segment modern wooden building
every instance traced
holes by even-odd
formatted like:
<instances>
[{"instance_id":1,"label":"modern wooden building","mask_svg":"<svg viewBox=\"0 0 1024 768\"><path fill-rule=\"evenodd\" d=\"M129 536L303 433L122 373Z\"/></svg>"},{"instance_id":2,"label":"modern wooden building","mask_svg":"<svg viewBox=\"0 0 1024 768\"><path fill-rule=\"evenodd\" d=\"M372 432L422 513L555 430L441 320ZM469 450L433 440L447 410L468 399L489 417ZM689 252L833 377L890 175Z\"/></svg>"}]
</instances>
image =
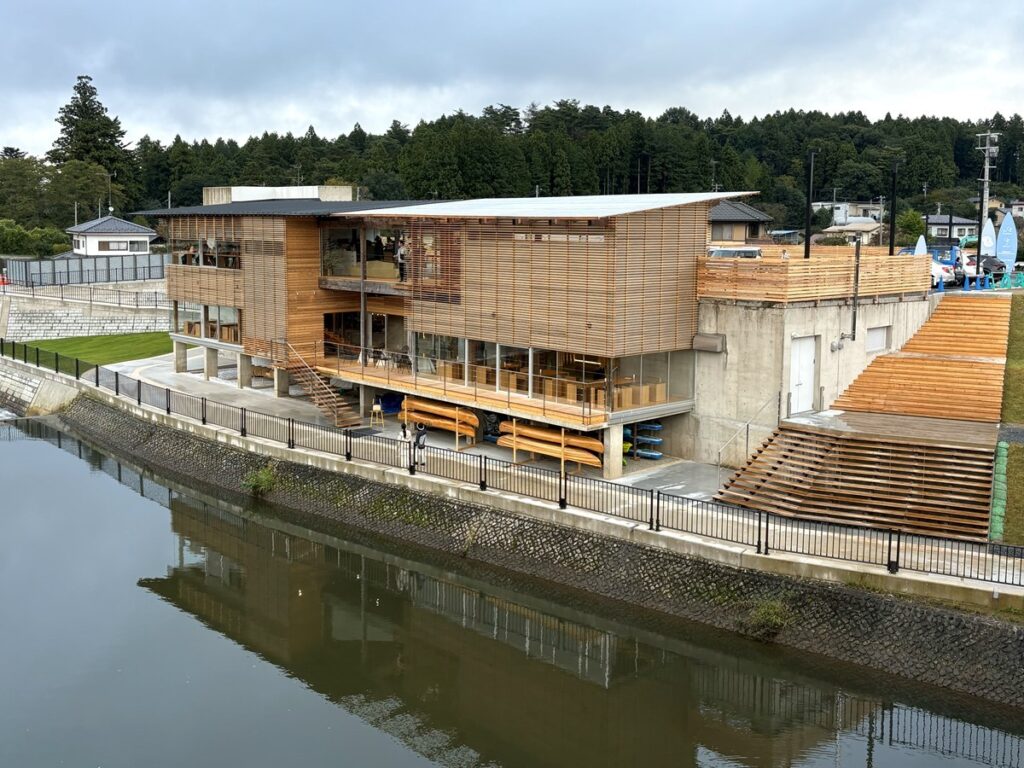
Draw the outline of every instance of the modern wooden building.
<instances>
[{"instance_id":1,"label":"modern wooden building","mask_svg":"<svg viewBox=\"0 0 1024 768\"><path fill-rule=\"evenodd\" d=\"M621 472L623 426L687 413L693 406L693 342L697 319L697 263L705 248L709 207L738 193L681 194L509 199L422 203L282 199L252 200L145 212L160 218L172 253L166 281L174 306L174 339L179 370L185 370L185 343L206 347L206 375L216 375L217 352L237 354L239 386L250 384L253 364L272 369L277 388L284 395L290 374L343 421L360 417L383 392L394 392L552 430L588 433L605 444L601 462L608 477ZM348 412L326 382L356 385L360 393L360 413Z\"/></svg>"}]
</instances>

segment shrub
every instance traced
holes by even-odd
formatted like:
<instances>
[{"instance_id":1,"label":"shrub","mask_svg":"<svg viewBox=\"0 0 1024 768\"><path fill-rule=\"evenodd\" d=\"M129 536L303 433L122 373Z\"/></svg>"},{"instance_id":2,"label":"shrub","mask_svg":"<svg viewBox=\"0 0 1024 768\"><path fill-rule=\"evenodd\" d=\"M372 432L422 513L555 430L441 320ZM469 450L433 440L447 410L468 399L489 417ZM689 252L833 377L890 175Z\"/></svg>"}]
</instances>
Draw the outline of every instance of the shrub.
<instances>
[{"instance_id":1,"label":"shrub","mask_svg":"<svg viewBox=\"0 0 1024 768\"><path fill-rule=\"evenodd\" d=\"M261 497L272 491L276 485L277 479L275 470L272 464L268 464L247 474L242 481L242 485L249 493L255 497Z\"/></svg>"},{"instance_id":2,"label":"shrub","mask_svg":"<svg viewBox=\"0 0 1024 768\"><path fill-rule=\"evenodd\" d=\"M792 616L790 608L783 602L779 600L765 600L754 606L750 611L742 625L746 633L759 640L768 641L772 640L790 623Z\"/></svg>"}]
</instances>

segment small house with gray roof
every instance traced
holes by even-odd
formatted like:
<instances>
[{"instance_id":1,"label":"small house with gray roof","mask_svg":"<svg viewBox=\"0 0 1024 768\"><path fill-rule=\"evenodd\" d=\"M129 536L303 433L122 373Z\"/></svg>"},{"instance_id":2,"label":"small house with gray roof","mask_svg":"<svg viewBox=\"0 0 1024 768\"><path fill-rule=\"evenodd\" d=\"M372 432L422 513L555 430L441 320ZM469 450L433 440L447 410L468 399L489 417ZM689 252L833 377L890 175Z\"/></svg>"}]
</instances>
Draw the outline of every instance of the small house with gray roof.
<instances>
[{"instance_id":1,"label":"small house with gray roof","mask_svg":"<svg viewBox=\"0 0 1024 768\"><path fill-rule=\"evenodd\" d=\"M67 256L72 257L121 256L133 254L146 255L150 254L150 244L157 236L157 232L150 228L112 215L109 215L69 227L66 231L72 238L72 250Z\"/></svg>"},{"instance_id":2,"label":"small house with gray roof","mask_svg":"<svg viewBox=\"0 0 1024 768\"><path fill-rule=\"evenodd\" d=\"M710 209L708 225L709 231L709 241L713 244L763 243L771 242L768 230L773 218L769 215L741 201L735 200L724 200Z\"/></svg>"}]
</instances>

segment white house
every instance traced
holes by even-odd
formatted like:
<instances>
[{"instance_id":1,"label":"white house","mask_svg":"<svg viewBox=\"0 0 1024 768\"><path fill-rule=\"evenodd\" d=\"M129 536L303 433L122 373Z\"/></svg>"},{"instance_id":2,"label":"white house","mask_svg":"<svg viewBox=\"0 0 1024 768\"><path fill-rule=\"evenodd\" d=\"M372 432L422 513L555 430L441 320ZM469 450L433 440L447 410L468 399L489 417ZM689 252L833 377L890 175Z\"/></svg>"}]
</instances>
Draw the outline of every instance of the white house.
<instances>
[{"instance_id":1,"label":"white house","mask_svg":"<svg viewBox=\"0 0 1024 768\"><path fill-rule=\"evenodd\" d=\"M157 233L150 228L113 216L109 215L70 227L65 231L72 236L72 251L69 256L80 257L132 255L130 254L148 255L150 251L150 242L157 237Z\"/></svg>"},{"instance_id":2,"label":"white house","mask_svg":"<svg viewBox=\"0 0 1024 768\"><path fill-rule=\"evenodd\" d=\"M947 214L931 214L924 218L926 222L927 239L938 238L958 238L977 235L978 221L964 218L955 215L951 217ZM952 234L950 230L950 221L952 217Z\"/></svg>"}]
</instances>

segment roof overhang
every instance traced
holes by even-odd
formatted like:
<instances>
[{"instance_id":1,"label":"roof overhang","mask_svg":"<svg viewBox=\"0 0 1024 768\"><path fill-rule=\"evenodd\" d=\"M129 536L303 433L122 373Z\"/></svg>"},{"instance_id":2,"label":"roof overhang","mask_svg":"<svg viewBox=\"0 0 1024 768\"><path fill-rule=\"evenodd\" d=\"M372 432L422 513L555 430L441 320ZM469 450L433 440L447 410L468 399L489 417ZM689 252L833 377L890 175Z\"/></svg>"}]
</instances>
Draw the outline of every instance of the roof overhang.
<instances>
[{"instance_id":1,"label":"roof overhang","mask_svg":"<svg viewBox=\"0 0 1024 768\"><path fill-rule=\"evenodd\" d=\"M601 219L667 208L715 202L728 199L759 194L751 191L727 192L558 197L496 198L430 203L414 206L403 206L364 210L357 213L336 213L334 217L421 218L456 219L557 219L573 220Z\"/></svg>"}]
</instances>

